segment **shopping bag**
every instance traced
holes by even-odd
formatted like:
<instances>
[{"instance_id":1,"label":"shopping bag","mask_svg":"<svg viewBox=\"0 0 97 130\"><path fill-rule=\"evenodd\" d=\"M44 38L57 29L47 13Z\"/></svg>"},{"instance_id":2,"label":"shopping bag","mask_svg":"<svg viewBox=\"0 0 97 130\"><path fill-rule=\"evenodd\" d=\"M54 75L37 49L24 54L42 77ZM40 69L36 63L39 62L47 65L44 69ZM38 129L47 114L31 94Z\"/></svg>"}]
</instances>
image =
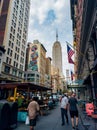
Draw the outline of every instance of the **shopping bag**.
<instances>
[{"instance_id":1,"label":"shopping bag","mask_svg":"<svg viewBox=\"0 0 97 130\"><path fill-rule=\"evenodd\" d=\"M28 125L29 125L29 116L27 116L26 119L25 124Z\"/></svg>"}]
</instances>

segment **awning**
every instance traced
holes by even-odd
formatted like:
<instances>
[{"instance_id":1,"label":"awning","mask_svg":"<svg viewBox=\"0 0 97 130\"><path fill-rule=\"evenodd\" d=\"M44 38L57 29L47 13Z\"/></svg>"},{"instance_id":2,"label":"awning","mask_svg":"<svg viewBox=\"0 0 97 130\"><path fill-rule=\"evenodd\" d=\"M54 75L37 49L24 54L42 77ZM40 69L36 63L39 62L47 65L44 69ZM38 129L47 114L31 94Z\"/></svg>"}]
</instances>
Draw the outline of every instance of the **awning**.
<instances>
[{"instance_id":1,"label":"awning","mask_svg":"<svg viewBox=\"0 0 97 130\"><path fill-rule=\"evenodd\" d=\"M1 89L7 88L8 89L13 89L17 87L20 91L21 89L26 91L27 90L29 89L31 91L46 91L51 90L53 89L42 86L31 83L1 83L0 86Z\"/></svg>"},{"instance_id":2,"label":"awning","mask_svg":"<svg viewBox=\"0 0 97 130\"><path fill-rule=\"evenodd\" d=\"M86 88L86 85L68 85L68 88L75 88L79 89L80 88L81 89Z\"/></svg>"}]
</instances>

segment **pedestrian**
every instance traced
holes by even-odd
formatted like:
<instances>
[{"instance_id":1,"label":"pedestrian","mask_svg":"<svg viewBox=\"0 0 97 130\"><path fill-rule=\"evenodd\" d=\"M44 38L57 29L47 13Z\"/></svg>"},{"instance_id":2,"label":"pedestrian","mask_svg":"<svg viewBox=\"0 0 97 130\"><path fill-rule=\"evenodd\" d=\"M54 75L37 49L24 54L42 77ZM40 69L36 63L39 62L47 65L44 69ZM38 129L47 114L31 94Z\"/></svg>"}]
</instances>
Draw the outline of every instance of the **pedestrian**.
<instances>
[{"instance_id":1,"label":"pedestrian","mask_svg":"<svg viewBox=\"0 0 97 130\"><path fill-rule=\"evenodd\" d=\"M74 129L78 129L78 104L77 106L78 102L76 98L76 94L73 92L71 96L71 98L70 96L68 103L69 101L69 109L71 118L72 128ZM74 119L75 117L75 121ZM75 126L76 124L76 128ZM74 122L75 122L75 123L74 124Z\"/></svg>"},{"instance_id":2,"label":"pedestrian","mask_svg":"<svg viewBox=\"0 0 97 130\"><path fill-rule=\"evenodd\" d=\"M29 103L28 108L27 107L29 117L30 125L30 130L34 130L35 125L36 127L36 122L37 112L39 112L39 104L37 102L35 97L33 97L31 102Z\"/></svg>"},{"instance_id":3,"label":"pedestrian","mask_svg":"<svg viewBox=\"0 0 97 130\"><path fill-rule=\"evenodd\" d=\"M66 121L68 125L68 117L67 113L68 107L68 99L65 93L62 97L60 103L61 101L61 114L62 122L62 126L65 125L65 121L64 116L66 117Z\"/></svg>"}]
</instances>

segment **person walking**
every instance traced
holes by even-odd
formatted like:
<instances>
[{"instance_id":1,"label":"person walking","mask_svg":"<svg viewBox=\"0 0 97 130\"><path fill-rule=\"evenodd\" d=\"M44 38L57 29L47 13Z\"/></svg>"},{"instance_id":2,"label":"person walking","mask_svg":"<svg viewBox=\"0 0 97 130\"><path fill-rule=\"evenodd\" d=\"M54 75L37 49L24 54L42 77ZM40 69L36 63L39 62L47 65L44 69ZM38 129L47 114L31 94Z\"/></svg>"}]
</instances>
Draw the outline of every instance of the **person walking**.
<instances>
[{"instance_id":1,"label":"person walking","mask_svg":"<svg viewBox=\"0 0 97 130\"><path fill-rule=\"evenodd\" d=\"M36 122L37 112L40 110L39 105L37 102L35 97L33 97L31 102L29 104L27 110L28 110L28 114L30 123L30 130L34 130L35 125L36 127Z\"/></svg>"},{"instance_id":2,"label":"person walking","mask_svg":"<svg viewBox=\"0 0 97 130\"><path fill-rule=\"evenodd\" d=\"M64 116L65 114L67 125L68 123L68 117L67 113L68 107L68 99L66 95L65 93L64 96L62 96L60 103L61 101L61 114L62 122L62 126L65 125L65 121Z\"/></svg>"},{"instance_id":3,"label":"person walking","mask_svg":"<svg viewBox=\"0 0 97 130\"><path fill-rule=\"evenodd\" d=\"M73 92L71 96L71 98L70 96L68 103L69 101L69 109L71 118L72 128L74 129L78 129L78 105L77 107L78 102L76 98L76 94ZM74 121L74 117L75 119L75 124ZM76 128L75 126L76 124Z\"/></svg>"}]
</instances>

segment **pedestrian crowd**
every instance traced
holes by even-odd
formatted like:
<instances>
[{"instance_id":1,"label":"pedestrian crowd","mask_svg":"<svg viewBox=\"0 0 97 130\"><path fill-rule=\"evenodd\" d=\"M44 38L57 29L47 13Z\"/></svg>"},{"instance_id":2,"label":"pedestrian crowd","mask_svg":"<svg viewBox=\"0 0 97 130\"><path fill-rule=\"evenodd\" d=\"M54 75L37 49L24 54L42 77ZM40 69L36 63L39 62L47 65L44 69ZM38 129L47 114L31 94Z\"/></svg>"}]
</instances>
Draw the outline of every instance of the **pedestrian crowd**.
<instances>
[{"instance_id":1,"label":"pedestrian crowd","mask_svg":"<svg viewBox=\"0 0 97 130\"><path fill-rule=\"evenodd\" d=\"M62 125L61 123L62 126L65 125L66 122L69 126L68 113L68 112L70 113L71 121L72 126L73 130L75 129L78 130L78 105L77 107L78 102L76 98L76 94L73 92L69 98L66 92L64 95L63 94L61 98L60 99L60 103L61 115ZM38 102L36 101L34 97L33 97L30 103L29 104L27 109L28 111L29 120L30 130L34 130L35 125L36 127L36 122L37 112L41 111L40 110Z\"/></svg>"},{"instance_id":2,"label":"pedestrian crowd","mask_svg":"<svg viewBox=\"0 0 97 130\"><path fill-rule=\"evenodd\" d=\"M67 93L66 93L61 97L60 102L61 106L60 104L61 108L61 114L62 122L62 126L65 125L65 117L66 119L67 124L69 124L68 119L68 111L69 111L71 119L72 127L74 129L78 129L78 104L77 106L78 102L76 98L76 95L73 91L71 95L68 99Z\"/></svg>"}]
</instances>

